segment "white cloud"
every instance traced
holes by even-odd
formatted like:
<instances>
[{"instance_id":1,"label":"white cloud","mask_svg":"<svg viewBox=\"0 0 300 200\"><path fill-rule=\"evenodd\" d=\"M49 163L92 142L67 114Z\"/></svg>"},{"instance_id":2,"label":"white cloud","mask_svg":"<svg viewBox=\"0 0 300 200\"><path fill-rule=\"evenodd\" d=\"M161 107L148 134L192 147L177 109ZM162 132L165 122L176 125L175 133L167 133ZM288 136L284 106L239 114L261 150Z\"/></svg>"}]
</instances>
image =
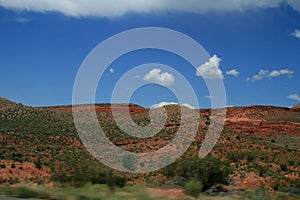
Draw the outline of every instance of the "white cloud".
<instances>
[{"instance_id":1,"label":"white cloud","mask_svg":"<svg viewBox=\"0 0 300 200\"><path fill-rule=\"evenodd\" d=\"M161 69L155 68L148 72L149 73L145 74L144 79L145 81L149 81L157 83L165 86L169 86L173 84L175 80L175 77L171 74L167 72L161 72Z\"/></svg>"},{"instance_id":2,"label":"white cloud","mask_svg":"<svg viewBox=\"0 0 300 200\"><path fill-rule=\"evenodd\" d=\"M280 73L283 75L292 75L295 73L293 71L286 69L282 69L281 71L280 69Z\"/></svg>"},{"instance_id":3,"label":"white cloud","mask_svg":"<svg viewBox=\"0 0 300 200\"><path fill-rule=\"evenodd\" d=\"M232 75L236 77L238 77L239 73L236 69L231 69L233 70L226 71L227 76L228 75Z\"/></svg>"},{"instance_id":4,"label":"white cloud","mask_svg":"<svg viewBox=\"0 0 300 200\"><path fill-rule=\"evenodd\" d=\"M147 13L157 11L175 11L197 13L223 12L238 11L243 11L258 8L269 8L278 7L283 3L284 3L290 6L295 10L300 11L300 0L221 0L223 1L217 0L163 0L116 0L112 1L102 0L32 0L0 0L0 6L8 9L32 11L44 13L45 12L58 12L68 16L79 17L87 17L91 16L106 17L112 17L121 16L128 13Z\"/></svg>"},{"instance_id":5,"label":"white cloud","mask_svg":"<svg viewBox=\"0 0 300 200\"><path fill-rule=\"evenodd\" d=\"M261 80L265 78L274 78L278 77L282 75L287 75L290 79L294 73L293 71L286 69L282 69L280 70L274 70L270 72L269 70L260 70L258 74L254 75L252 80L254 81ZM247 80L251 80L249 79L247 78Z\"/></svg>"},{"instance_id":6,"label":"white cloud","mask_svg":"<svg viewBox=\"0 0 300 200\"><path fill-rule=\"evenodd\" d=\"M281 75L288 75L290 78L294 73L294 72L290 70L286 69L283 69L278 71L276 70L271 71L269 75L267 76L270 77L277 77Z\"/></svg>"},{"instance_id":7,"label":"white cloud","mask_svg":"<svg viewBox=\"0 0 300 200\"><path fill-rule=\"evenodd\" d=\"M226 108L232 108L236 106L233 105L227 105Z\"/></svg>"},{"instance_id":8,"label":"white cloud","mask_svg":"<svg viewBox=\"0 0 300 200\"><path fill-rule=\"evenodd\" d=\"M293 100L300 101L300 96L296 94L292 94L288 96L288 98Z\"/></svg>"},{"instance_id":9,"label":"white cloud","mask_svg":"<svg viewBox=\"0 0 300 200\"><path fill-rule=\"evenodd\" d=\"M158 108L169 105L180 105L178 103L172 102L160 102L160 103L152 105L151 108ZM188 104L183 104L181 105L187 107L191 109L195 109L196 108Z\"/></svg>"},{"instance_id":10,"label":"white cloud","mask_svg":"<svg viewBox=\"0 0 300 200\"><path fill-rule=\"evenodd\" d=\"M281 75L281 73L279 71L275 70L271 72L270 73L268 76L269 77L277 77Z\"/></svg>"},{"instance_id":11,"label":"white cloud","mask_svg":"<svg viewBox=\"0 0 300 200\"><path fill-rule=\"evenodd\" d=\"M209 59L209 61L198 67L197 66L197 70L196 75L207 79L224 79L223 73L220 69L219 67L221 60L217 55L215 55Z\"/></svg>"},{"instance_id":12,"label":"white cloud","mask_svg":"<svg viewBox=\"0 0 300 200\"><path fill-rule=\"evenodd\" d=\"M295 37L300 39L300 30L296 29L295 30L292 34L294 37L295 35Z\"/></svg>"},{"instance_id":13,"label":"white cloud","mask_svg":"<svg viewBox=\"0 0 300 200\"><path fill-rule=\"evenodd\" d=\"M114 73L114 69L112 68L110 68L109 71L110 73Z\"/></svg>"},{"instance_id":14,"label":"white cloud","mask_svg":"<svg viewBox=\"0 0 300 200\"><path fill-rule=\"evenodd\" d=\"M204 96L204 97L209 99L213 99L218 98L216 96L212 96L206 95L208 96Z\"/></svg>"},{"instance_id":15,"label":"white cloud","mask_svg":"<svg viewBox=\"0 0 300 200\"><path fill-rule=\"evenodd\" d=\"M258 74L253 77L253 80L261 80L266 77L268 77L266 76L270 73L269 72L268 70L260 70Z\"/></svg>"}]
</instances>

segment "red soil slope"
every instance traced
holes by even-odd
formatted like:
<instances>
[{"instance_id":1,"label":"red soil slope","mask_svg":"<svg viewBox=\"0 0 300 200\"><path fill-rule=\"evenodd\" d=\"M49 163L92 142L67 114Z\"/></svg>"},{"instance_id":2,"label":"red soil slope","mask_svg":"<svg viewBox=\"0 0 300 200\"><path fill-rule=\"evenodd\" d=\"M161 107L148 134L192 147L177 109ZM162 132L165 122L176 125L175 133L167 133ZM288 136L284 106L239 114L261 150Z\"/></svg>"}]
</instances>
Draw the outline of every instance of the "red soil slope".
<instances>
[{"instance_id":1,"label":"red soil slope","mask_svg":"<svg viewBox=\"0 0 300 200\"><path fill-rule=\"evenodd\" d=\"M269 106L250 106L246 107L233 107L227 108L226 113L226 118L225 127L235 132L239 133L243 133L247 135L255 135L258 137L267 137L279 135L300 136L300 110L296 106L292 109L279 107ZM133 104L114 104L116 113L123 113L128 111L128 106L131 114L136 114L146 112L150 110ZM96 112L111 112L111 105L96 105L95 108ZM82 111L92 111L94 106L86 105L83 106L76 106L74 110L79 112ZM72 106L58 106L56 107L48 107L45 109L55 110L59 110L72 111ZM201 115L205 115L210 116L210 109L205 109L200 111Z\"/></svg>"},{"instance_id":2,"label":"red soil slope","mask_svg":"<svg viewBox=\"0 0 300 200\"><path fill-rule=\"evenodd\" d=\"M90 112L94 110L94 107L96 112L109 112L109 114L112 110L111 105L107 104L101 104L99 105L95 105L95 107L91 105L85 105L75 106L73 109L76 112ZM114 104L114 111L118 113L124 113L128 111L128 107L130 112L131 113L139 113L148 111L149 109L144 108L134 104ZM56 106L54 107L45 107L45 109L54 110L60 110L73 112L72 111L72 106Z\"/></svg>"}]
</instances>

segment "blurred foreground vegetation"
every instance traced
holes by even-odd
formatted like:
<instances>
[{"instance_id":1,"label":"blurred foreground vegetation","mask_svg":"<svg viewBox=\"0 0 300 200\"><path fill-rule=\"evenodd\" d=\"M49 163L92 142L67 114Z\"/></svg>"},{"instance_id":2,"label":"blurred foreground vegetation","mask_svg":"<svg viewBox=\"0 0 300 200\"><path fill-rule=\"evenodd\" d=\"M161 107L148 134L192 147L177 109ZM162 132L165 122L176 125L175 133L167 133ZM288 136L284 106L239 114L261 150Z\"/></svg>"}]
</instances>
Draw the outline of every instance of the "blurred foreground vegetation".
<instances>
[{"instance_id":1,"label":"blurred foreground vegetation","mask_svg":"<svg viewBox=\"0 0 300 200\"><path fill-rule=\"evenodd\" d=\"M2 196L8 196L20 198L45 199L52 200L121 200L167 200L171 199L184 200L198 199L205 200L274 200L295 200L299 199L299 196L290 195L283 193L278 192L274 193L269 193L265 188L259 188L251 190L238 190L230 194L221 196L211 196L203 194L198 195L193 197L185 195L176 196L175 194L169 193L155 193L150 189L143 185L127 186L121 189L117 189L117 190L113 192L105 185L95 185L86 185L82 187L78 188L70 187L56 188L49 188L41 186L16 186L12 187L8 186L0 186L0 200Z\"/></svg>"}]
</instances>

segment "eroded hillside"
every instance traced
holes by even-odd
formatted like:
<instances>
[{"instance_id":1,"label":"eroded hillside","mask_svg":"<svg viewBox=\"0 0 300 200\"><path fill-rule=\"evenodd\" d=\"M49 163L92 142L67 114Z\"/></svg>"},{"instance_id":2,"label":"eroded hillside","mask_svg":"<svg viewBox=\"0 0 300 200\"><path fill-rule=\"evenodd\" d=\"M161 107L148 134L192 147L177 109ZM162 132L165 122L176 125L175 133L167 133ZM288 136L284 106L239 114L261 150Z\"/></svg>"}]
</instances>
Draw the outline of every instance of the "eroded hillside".
<instances>
[{"instance_id":1,"label":"eroded hillside","mask_svg":"<svg viewBox=\"0 0 300 200\"><path fill-rule=\"evenodd\" d=\"M88 180L100 171L109 169L94 159L87 151L82 144L75 129L72 117L72 106L62 106L42 108L32 108L6 101L2 101L0 111L0 142L1 146L0 157L0 182L13 184L20 182L46 183L50 184L60 182L64 183ZM230 163L231 169L230 175L231 179L230 184L235 187L255 187L264 185L275 191L285 187L299 185L300 163L300 110L266 106L251 106L247 107L228 108L225 127L219 140L212 152L212 156ZM151 152L165 146L174 138L181 120L179 106L167 106L168 119L163 129L153 137L145 139L136 138L121 131L115 122L111 112L110 105L96 105L96 110L100 125L108 137L114 144L131 152ZM210 110L200 110L201 117L197 134L190 147L183 157L193 156L197 155L211 122ZM118 116L122 119L125 109L130 110L131 117L139 126L144 126L150 123L148 109L133 105L120 104L116 106ZM132 183L150 183L165 184L169 181L163 170L142 175L134 175L114 172L125 177ZM75 108L76 112L92 111L93 106L83 105Z\"/></svg>"}]
</instances>

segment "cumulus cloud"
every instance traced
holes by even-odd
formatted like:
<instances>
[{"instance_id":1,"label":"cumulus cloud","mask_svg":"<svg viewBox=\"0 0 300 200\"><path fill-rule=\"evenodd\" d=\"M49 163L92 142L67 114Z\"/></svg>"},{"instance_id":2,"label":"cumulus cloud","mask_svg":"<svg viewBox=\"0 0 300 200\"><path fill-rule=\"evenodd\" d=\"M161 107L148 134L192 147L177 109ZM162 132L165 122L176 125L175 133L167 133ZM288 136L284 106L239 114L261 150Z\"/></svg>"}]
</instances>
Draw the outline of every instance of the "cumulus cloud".
<instances>
[{"instance_id":1,"label":"cumulus cloud","mask_svg":"<svg viewBox=\"0 0 300 200\"><path fill-rule=\"evenodd\" d=\"M292 94L288 96L288 98L293 100L300 101L300 96L296 94Z\"/></svg>"},{"instance_id":2,"label":"cumulus cloud","mask_svg":"<svg viewBox=\"0 0 300 200\"><path fill-rule=\"evenodd\" d=\"M198 67L197 66L197 70L196 75L200 77L202 77L208 79L224 79L223 73L220 69L219 67L221 60L217 55L215 55L209 59L209 61Z\"/></svg>"},{"instance_id":3,"label":"cumulus cloud","mask_svg":"<svg viewBox=\"0 0 300 200\"><path fill-rule=\"evenodd\" d=\"M289 75L291 76L295 73L292 71L287 69L283 69L279 71L281 75Z\"/></svg>"},{"instance_id":4,"label":"cumulus cloud","mask_svg":"<svg viewBox=\"0 0 300 200\"><path fill-rule=\"evenodd\" d=\"M151 108L158 108L169 105L180 105L178 103L172 102L160 102L160 103L152 105ZM180 104L183 106L187 107L191 109L195 109L196 108L188 104Z\"/></svg>"},{"instance_id":5,"label":"cumulus cloud","mask_svg":"<svg viewBox=\"0 0 300 200\"><path fill-rule=\"evenodd\" d=\"M292 34L294 37L295 35L295 37L300 39L300 30L296 29L295 30Z\"/></svg>"},{"instance_id":6,"label":"cumulus cloud","mask_svg":"<svg viewBox=\"0 0 300 200\"><path fill-rule=\"evenodd\" d=\"M281 73L279 71L275 70L271 72L270 73L268 76L269 77L277 77L281 75Z\"/></svg>"},{"instance_id":7,"label":"cumulus cloud","mask_svg":"<svg viewBox=\"0 0 300 200\"><path fill-rule=\"evenodd\" d=\"M148 72L149 73L145 74L144 79L145 81L149 81L157 83L165 86L169 86L173 84L175 80L175 77L171 74L167 72L161 72L161 69L157 68L155 68Z\"/></svg>"},{"instance_id":8,"label":"cumulus cloud","mask_svg":"<svg viewBox=\"0 0 300 200\"><path fill-rule=\"evenodd\" d=\"M287 75L290 79L294 73L294 72L288 69L282 69L280 70L275 70L271 71L267 70L260 70L258 74L254 75L252 80L254 81L261 80L265 78L274 78L278 77L282 75ZM247 80L249 80L248 78Z\"/></svg>"},{"instance_id":9,"label":"cumulus cloud","mask_svg":"<svg viewBox=\"0 0 300 200\"><path fill-rule=\"evenodd\" d=\"M261 80L265 78L265 76L266 78L269 73L269 71L267 70L260 70L258 74L256 75L254 75L253 80Z\"/></svg>"},{"instance_id":10,"label":"cumulus cloud","mask_svg":"<svg viewBox=\"0 0 300 200\"><path fill-rule=\"evenodd\" d=\"M237 77L238 77L239 73L236 69L231 69L233 70L226 71L227 76L228 75L231 75Z\"/></svg>"},{"instance_id":11,"label":"cumulus cloud","mask_svg":"<svg viewBox=\"0 0 300 200\"><path fill-rule=\"evenodd\" d=\"M128 13L147 13L155 11L173 11L197 13L243 11L258 8L269 8L278 7L283 3L290 6L295 10L300 11L300 0L221 0L184 0L186 1L178 0L116 0L112 1L102 0L32 0L0 0L0 6L8 9L32 11L37 12L58 12L68 16L79 17L87 17L91 16L106 17L114 17L121 16Z\"/></svg>"}]
</instances>

